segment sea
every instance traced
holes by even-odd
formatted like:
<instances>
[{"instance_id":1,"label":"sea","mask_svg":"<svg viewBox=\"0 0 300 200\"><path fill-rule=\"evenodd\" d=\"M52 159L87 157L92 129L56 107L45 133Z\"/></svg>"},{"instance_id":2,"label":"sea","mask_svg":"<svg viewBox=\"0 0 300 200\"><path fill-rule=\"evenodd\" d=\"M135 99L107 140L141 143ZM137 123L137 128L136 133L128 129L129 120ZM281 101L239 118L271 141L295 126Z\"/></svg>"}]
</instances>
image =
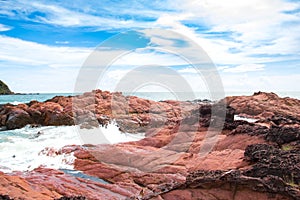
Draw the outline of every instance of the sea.
<instances>
[{"instance_id":1,"label":"sea","mask_svg":"<svg viewBox=\"0 0 300 200\"><path fill-rule=\"evenodd\" d=\"M0 131L0 171L7 173L15 171L28 171L38 167L45 167L62 170L66 172L71 172L76 176L82 176L81 172L74 170L73 165L75 157L71 154L56 154L61 148L67 145L100 144L113 144L123 142L140 140L145 137L143 133L136 134L132 134L120 132L118 126L114 121L106 127L101 127L84 131L77 126L61 126L35 127L27 126L21 129ZM30 94L8 95L0 95L0 105L3 104L10 103L16 105L20 103L28 103L33 100L41 101L45 101L56 96L69 96L74 94L72 93L49 93L47 94ZM173 93L164 93L160 92L154 93L141 92L139 93L129 94L124 93L124 95L131 95L137 96L158 101L171 99L178 100L178 95ZM282 97L290 97L300 99L300 92L278 92L277 94ZM200 92L194 94L195 99L199 99L201 100L210 99L211 95L208 93ZM226 92L225 96L248 95L252 95L252 93L246 92ZM236 119L243 120L236 115ZM255 119L243 119L250 121ZM195 100L193 99L186 99L189 100Z\"/></svg>"},{"instance_id":2,"label":"sea","mask_svg":"<svg viewBox=\"0 0 300 200\"><path fill-rule=\"evenodd\" d=\"M230 91L232 92L225 92L223 95L214 95L208 92L196 92L192 94L188 93L180 92L176 93L166 92L137 92L133 93L125 92L122 94L126 95L130 95L137 96L141 98L150 99L155 101L170 100L193 100L197 99L202 100L220 100L218 99L213 99L217 96L223 97L228 96L253 95L253 92ZM8 95L0 95L0 105L8 103L15 105L22 103L28 103L33 100L36 100L42 102L52 98L56 96L73 96L79 94L69 93L39 93L37 94L30 94ZM277 92L275 93L281 97L289 97L293 98L300 99L300 91L291 91L289 92Z\"/></svg>"}]
</instances>

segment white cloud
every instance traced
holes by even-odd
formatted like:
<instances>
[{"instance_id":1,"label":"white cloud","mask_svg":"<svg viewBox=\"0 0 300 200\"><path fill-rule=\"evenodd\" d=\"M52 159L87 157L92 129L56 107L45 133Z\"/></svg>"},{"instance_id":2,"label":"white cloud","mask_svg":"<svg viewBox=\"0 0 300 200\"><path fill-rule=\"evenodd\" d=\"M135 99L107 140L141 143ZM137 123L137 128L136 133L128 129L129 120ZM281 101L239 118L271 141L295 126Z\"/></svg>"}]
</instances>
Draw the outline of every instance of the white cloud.
<instances>
[{"instance_id":1,"label":"white cloud","mask_svg":"<svg viewBox=\"0 0 300 200\"><path fill-rule=\"evenodd\" d=\"M300 50L299 48L300 42L298 31L300 27L300 16L286 14L283 12L299 8L299 4L280 0L274 0L261 1L257 0L251 1L239 1L239 2L227 0L221 2L216 0L204 1L191 0L179 3L177 9L182 12L175 16L169 14L161 15L157 22L157 26L163 26L170 27L174 30L190 38L201 46L205 50L215 63L223 65L238 65L250 63L275 62L290 59L295 59ZM188 27L182 23L187 23L198 24L199 27L203 26L210 29L206 34L194 28ZM218 32L224 33L223 37L211 38L214 34L208 32ZM278 56L274 57L263 56L267 54L271 55L274 54ZM231 52L231 49L236 49L238 52ZM261 54L261 56L251 56ZM292 26L288 24L292 22Z\"/></svg>"},{"instance_id":2,"label":"white cloud","mask_svg":"<svg viewBox=\"0 0 300 200\"><path fill-rule=\"evenodd\" d=\"M235 91L246 92L251 93L259 91L279 92L288 91L300 91L300 88L298 83L300 78L300 74L288 75L270 75L263 73L262 75L261 73L245 74L231 73L233 74L226 74L222 75L223 84L226 92L231 93L229 92Z\"/></svg>"},{"instance_id":3,"label":"white cloud","mask_svg":"<svg viewBox=\"0 0 300 200\"><path fill-rule=\"evenodd\" d=\"M69 44L69 41L55 41L56 44Z\"/></svg>"},{"instance_id":4,"label":"white cloud","mask_svg":"<svg viewBox=\"0 0 300 200\"><path fill-rule=\"evenodd\" d=\"M0 24L0 32L2 32L7 31L12 29L12 27L4 25L5 24Z\"/></svg>"},{"instance_id":5,"label":"white cloud","mask_svg":"<svg viewBox=\"0 0 300 200\"><path fill-rule=\"evenodd\" d=\"M177 0L173 1L154 2L155 8L148 8L147 6L134 2L130 8L121 2L119 3L120 7L116 7L114 3L109 3L104 6L100 3L83 3L79 4L78 9L72 9L75 5L59 4L47 4L39 2L28 2L25 4L21 2L14 7L26 16L35 11L38 11L45 14L32 19L40 22L63 26L90 26L99 30L122 29L140 28L163 27L170 27L174 30L190 38L195 41L205 50L215 63L224 65L228 64L241 65L239 64L270 62L279 61L286 59L295 59L295 54L299 54L299 50L300 40L298 34L300 26L295 23L292 26L284 27L284 23L295 22L300 22L299 16L286 14L282 12L299 8L299 3L288 2L281 0L270 0L262 1L258 0L237 2L230 0L225 0L221 2L217 0L204 1L192 0L183 2ZM225 36L220 38L209 38L211 34L196 30L199 27L203 26L213 32L228 32L230 37ZM290 57L266 57L262 56L253 58L252 54L266 54L287 55ZM146 17L157 18L156 22L142 20ZM196 25L196 28L187 27L184 23L191 23ZM115 12L128 17L123 18L114 14ZM97 6L102 6L99 11L104 13L97 13ZM4 4L2 11L9 10ZM234 53L230 49L235 49L239 51Z\"/></svg>"},{"instance_id":6,"label":"white cloud","mask_svg":"<svg viewBox=\"0 0 300 200\"><path fill-rule=\"evenodd\" d=\"M126 72L127 73L131 70L127 70L118 69L114 70L111 70L107 72L107 78L116 80L120 80L125 74L126 76Z\"/></svg>"},{"instance_id":7,"label":"white cloud","mask_svg":"<svg viewBox=\"0 0 300 200\"><path fill-rule=\"evenodd\" d=\"M263 1L257 0L249 0L241 1L237 2L232 0L222 0L224 1L213 0L205 1L191 0L179 5L183 13L184 12L192 13L193 17L188 20L192 20L190 21L206 18L206 23L212 25L216 31L232 31L235 29L241 29L242 33L245 33L260 30L254 28L256 27L267 28L271 25L275 25L283 21L291 19L291 16L283 14L282 11L292 10L299 7L299 4L295 3L288 2L281 0L267 0Z\"/></svg>"},{"instance_id":8,"label":"white cloud","mask_svg":"<svg viewBox=\"0 0 300 200\"><path fill-rule=\"evenodd\" d=\"M263 71L265 66L266 65L260 64L242 64L244 65L240 65L235 67L224 67L222 68L224 69L220 68L217 69L221 70L225 72L240 73L250 72L259 71Z\"/></svg>"},{"instance_id":9,"label":"white cloud","mask_svg":"<svg viewBox=\"0 0 300 200\"><path fill-rule=\"evenodd\" d=\"M36 1L30 1L24 2L19 0L18 3L5 2L0 9L0 13L10 16L19 17L28 20L43 23L56 25L60 26L71 27L92 27L97 30L109 30L113 29L136 28L141 28L150 27L152 23L136 21L133 19L122 19L116 15L112 15L109 11L103 16L97 15L94 13L103 14L98 12L93 13L78 11L82 9L79 7L85 5L78 4L77 9L72 9L67 6L63 7L53 2L49 3L44 3ZM34 16L28 17L32 14L35 14L36 12L41 13ZM91 8L86 10L92 10Z\"/></svg>"},{"instance_id":10,"label":"white cloud","mask_svg":"<svg viewBox=\"0 0 300 200\"><path fill-rule=\"evenodd\" d=\"M100 17L87 14L69 10L62 7L57 6L53 5L48 5L37 3L33 3L31 4L33 8L46 13L47 15L48 16L38 18L39 21L51 24L59 25L64 26L97 26L99 27L104 26L106 29L111 28L117 28L127 26L131 24L132 26L132 23L129 19L128 21L122 20L115 20L107 18Z\"/></svg>"},{"instance_id":11,"label":"white cloud","mask_svg":"<svg viewBox=\"0 0 300 200\"><path fill-rule=\"evenodd\" d=\"M0 60L2 64L0 67L0 76L5 77L12 90L16 92L72 92L74 89L74 85L77 75L79 69L91 51L90 49L84 48L62 47L49 46L14 38L4 36L0 36Z\"/></svg>"},{"instance_id":12,"label":"white cloud","mask_svg":"<svg viewBox=\"0 0 300 200\"><path fill-rule=\"evenodd\" d=\"M135 66L154 65L169 66L180 65L184 65L188 64L187 62L175 54L170 53L166 52L162 49L160 49L149 51L149 49L138 49L138 50L122 56L121 58L120 56L116 62L114 62L114 65L118 66Z\"/></svg>"},{"instance_id":13,"label":"white cloud","mask_svg":"<svg viewBox=\"0 0 300 200\"><path fill-rule=\"evenodd\" d=\"M190 68L184 68L177 71L180 73L190 73L195 74L198 72L194 69L196 68L188 67Z\"/></svg>"},{"instance_id":14,"label":"white cloud","mask_svg":"<svg viewBox=\"0 0 300 200\"><path fill-rule=\"evenodd\" d=\"M15 63L17 65L21 65L41 66L43 65L56 68L59 67L77 67L81 66L84 61L91 51L90 49L86 48L61 47L56 47L45 45L40 44L33 42L26 41L19 39L4 36L0 36L0 47L1 45L0 54L0 60L7 62Z\"/></svg>"}]
</instances>

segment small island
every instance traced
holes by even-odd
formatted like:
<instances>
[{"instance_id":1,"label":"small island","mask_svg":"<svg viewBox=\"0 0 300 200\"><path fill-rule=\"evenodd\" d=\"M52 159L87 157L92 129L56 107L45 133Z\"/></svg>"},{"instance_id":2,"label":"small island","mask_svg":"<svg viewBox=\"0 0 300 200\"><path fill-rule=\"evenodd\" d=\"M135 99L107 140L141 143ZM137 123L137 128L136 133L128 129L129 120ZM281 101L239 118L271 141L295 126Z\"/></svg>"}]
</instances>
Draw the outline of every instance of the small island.
<instances>
[{"instance_id":1,"label":"small island","mask_svg":"<svg viewBox=\"0 0 300 200\"><path fill-rule=\"evenodd\" d=\"M9 89L9 88L4 82L0 80L0 95L9 95L14 93Z\"/></svg>"}]
</instances>

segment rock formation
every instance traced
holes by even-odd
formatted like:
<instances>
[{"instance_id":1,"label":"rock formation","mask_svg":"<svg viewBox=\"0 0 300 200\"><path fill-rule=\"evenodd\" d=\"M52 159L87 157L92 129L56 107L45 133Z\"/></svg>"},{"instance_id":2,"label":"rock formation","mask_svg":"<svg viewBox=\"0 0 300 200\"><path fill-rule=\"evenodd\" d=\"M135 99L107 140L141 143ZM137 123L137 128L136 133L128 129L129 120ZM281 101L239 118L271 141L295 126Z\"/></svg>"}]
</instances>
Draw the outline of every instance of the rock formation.
<instances>
[{"instance_id":1,"label":"rock formation","mask_svg":"<svg viewBox=\"0 0 300 200\"><path fill-rule=\"evenodd\" d=\"M154 200L165 199L180 199L184 200L201 199L233 199L238 200L251 199L255 200L260 199L300 199L300 142L299 115L300 104L299 100L287 98L281 98L274 94L264 93L258 93L249 97L230 97L217 103L187 102L168 101L156 102L135 97L126 97L119 93L111 93L98 90L75 97L56 97L43 103L37 102L17 106L7 105L3 107L0 113L2 126L13 128L18 127L9 124L20 124L20 128L27 123L35 123L45 125L78 124L85 128L91 128L99 125L104 125L114 119L119 125L121 130L129 132L145 132L146 138L139 141L108 145L71 145L61 148L56 154L72 154L76 157L73 168L92 178L85 178L72 176L59 170L48 169L41 167L27 173L17 172L10 174L0 173L0 193L4 198L45 199L150 199ZM260 120L254 123L233 120L235 112L241 115L254 117Z\"/></svg>"},{"instance_id":2,"label":"rock formation","mask_svg":"<svg viewBox=\"0 0 300 200\"><path fill-rule=\"evenodd\" d=\"M32 101L28 104L20 104L16 106L8 104L0 107L0 126L4 126L8 129L22 128L27 124L37 124L45 126L49 126L70 125L79 124L83 127L88 128L92 128L100 125L104 125L113 119L117 121L122 131L127 132L144 132L146 129L167 126L173 127L184 119L193 122L197 121L197 117L202 116L203 122L208 126L211 121L204 121L212 114L216 115L215 121L218 121L218 117L233 121L233 110L223 108L226 104L219 104L213 105L202 103L187 102L165 101L157 102L132 96L125 97L120 93L111 93L99 90L72 97L66 97L58 96L45 102ZM212 109L214 113L211 113Z\"/></svg>"},{"instance_id":3,"label":"rock formation","mask_svg":"<svg viewBox=\"0 0 300 200\"><path fill-rule=\"evenodd\" d=\"M281 98L274 93L257 92L252 96L234 96L225 98L225 101L232 107L236 110L236 114L242 114L243 116L254 117L258 119L270 119L273 117L277 117L279 116L287 118L292 117L300 121L300 110L299 106L300 100L287 97L285 98Z\"/></svg>"}]
</instances>

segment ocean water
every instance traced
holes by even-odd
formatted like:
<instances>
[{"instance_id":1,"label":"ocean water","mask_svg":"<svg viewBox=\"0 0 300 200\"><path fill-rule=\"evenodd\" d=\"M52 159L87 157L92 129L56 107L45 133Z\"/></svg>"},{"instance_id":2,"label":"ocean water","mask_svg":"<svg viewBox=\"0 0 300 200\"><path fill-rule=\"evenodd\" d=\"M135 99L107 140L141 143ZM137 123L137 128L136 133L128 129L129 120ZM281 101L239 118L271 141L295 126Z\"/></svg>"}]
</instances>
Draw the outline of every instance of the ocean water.
<instances>
[{"instance_id":1,"label":"ocean water","mask_svg":"<svg viewBox=\"0 0 300 200\"><path fill-rule=\"evenodd\" d=\"M43 93L39 94L28 94L10 95L0 95L0 105L3 104L10 103L14 105L21 103L28 103L33 100L36 100L42 102L52 98L56 96L66 96L73 95L73 93Z\"/></svg>"},{"instance_id":2,"label":"ocean water","mask_svg":"<svg viewBox=\"0 0 300 200\"><path fill-rule=\"evenodd\" d=\"M223 98L221 95L211 95L210 93L206 92L196 92L192 94L191 93L177 92L179 93L159 92L142 92L128 93L124 92L123 94L126 95L130 95L137 96L143 98L150 99L155 101L168 100L192 100L197 99L206 100L204 99L213 100L220 100L218 99L213 99L213 97L218 96L220 96L220 98ZM56 96L73 96L73 93L42 93L40 94L29 94L23 95L25 94L15 95L0 95L0 105L3 104L10 103L15 105L21 103L28 103L32 100L43 101L45 101L52 98ZM275 92L281 97L288 97L300 99L300 91L298 92L293 91L291 92L285 91L287 92ZM234 92L230 91L232 92L225 92L224 98L226 95L227 96L253 95L253 92Z\"/></svg>"},{"instance_id":3,"label":"ocean water","mask_svg":"<svg viewBox=\"0 0 300 200\"><path fill-rule=\"evenodd\" d=\"M162 92L144 92L128 93L124 93L124 95L132 95L140 97L157 101L166 100L193 100L197 99L202 100L211 100L216 101L214 100L219 100L227 96L241 96L243 95L250 96L254 94L254 92L244 91L227 91L223 94L217 94L219 93L212 94L208 92L200 92L190 93L180 92L176 93ZM283 92L274 92L281 97L289 97L293 98L300 99L300 91L294 91L288 92L290 91L287 91Z\"/></svg>"}]
</instances>

